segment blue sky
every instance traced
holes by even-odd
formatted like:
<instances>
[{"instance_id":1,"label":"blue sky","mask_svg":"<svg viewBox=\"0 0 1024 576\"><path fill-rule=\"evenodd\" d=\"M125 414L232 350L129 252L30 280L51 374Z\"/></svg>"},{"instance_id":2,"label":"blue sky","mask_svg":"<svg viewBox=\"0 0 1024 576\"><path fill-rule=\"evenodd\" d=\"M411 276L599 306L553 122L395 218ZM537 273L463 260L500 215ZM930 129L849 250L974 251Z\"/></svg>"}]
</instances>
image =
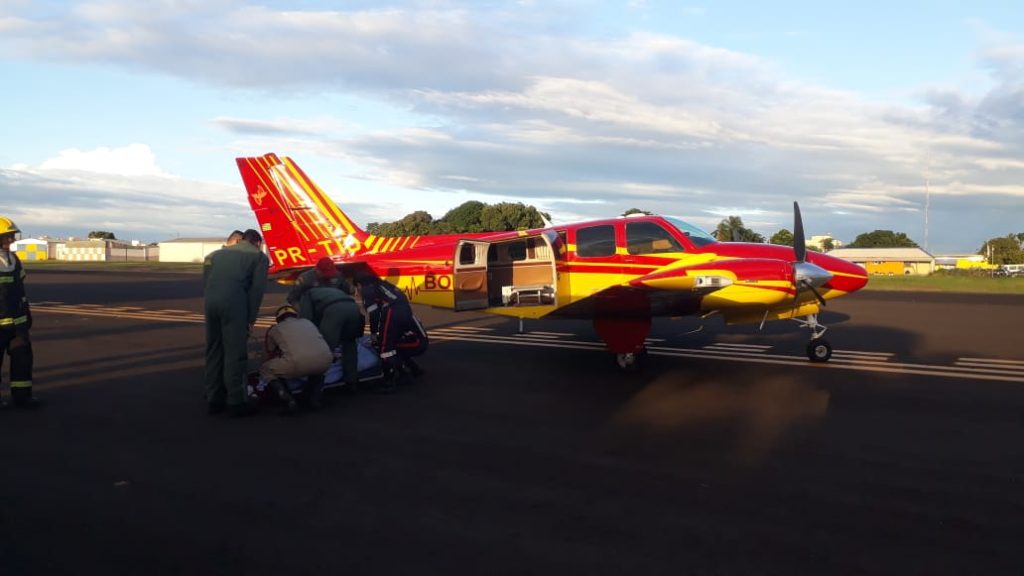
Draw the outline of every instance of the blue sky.
<instances>
[{"instance_id":1,"label":"blue sky","mask_svg":"<svg viewBox=\"0 0 1024 576\"><path fill-rule=\"evenodd\" d=\"M766 236L792 226L791 202L800 201L808 235L828 233L845 242L874 229L902 230L924 246L926 189L930 196L928 246L935 253L971 252L992 236L1024 231L1024 17L1016 2L860 2L846 6L817 2L526 1L512 2L248 2L200 0L60 2L0 1L0 123L0 213L13 217L28 235L83 235L92 230L111 230L121 238L155 241L181 236L222 236L232 228L254 225L233 158L272 151L293 157L358 223L394 220L416 209L438 216L467 200L527 202L551 213L555 223L618 215L631 206L677 216L709 229L730 214Z\"/></svg>"}]
</instances>

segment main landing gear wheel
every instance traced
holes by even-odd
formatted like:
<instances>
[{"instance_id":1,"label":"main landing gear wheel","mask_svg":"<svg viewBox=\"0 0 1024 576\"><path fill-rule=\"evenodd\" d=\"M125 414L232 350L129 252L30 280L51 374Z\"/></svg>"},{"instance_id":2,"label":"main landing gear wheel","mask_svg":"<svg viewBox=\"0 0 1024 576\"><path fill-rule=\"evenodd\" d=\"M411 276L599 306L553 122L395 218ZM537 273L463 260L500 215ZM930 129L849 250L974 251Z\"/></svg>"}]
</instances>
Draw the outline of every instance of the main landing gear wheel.
<instances>
[{"instance_id":1,"label":"main landing gear wheel","mask_svg":"<svg viewBox=\"0 0 1024 576\"><path fill-rule=\"evenodd\" d=\"M809 359L813 362L826 362L831 358L833 349L829 342L823 339L819 338L810 341L807 347L807 354Z\"/></svg>"},{"instance_id":2,"label":"main landing gear wheel","mask_svg":"<svg viewBox=\"0 0 1024 576\"><path fill-rule=\"evenodd\" d=\"M643 361L647 355L647 349L645 347L634 353L617 353L615 356L616 362L620 369L627 372L636 372L642 367Z\"/></svg>"}]
</instances>

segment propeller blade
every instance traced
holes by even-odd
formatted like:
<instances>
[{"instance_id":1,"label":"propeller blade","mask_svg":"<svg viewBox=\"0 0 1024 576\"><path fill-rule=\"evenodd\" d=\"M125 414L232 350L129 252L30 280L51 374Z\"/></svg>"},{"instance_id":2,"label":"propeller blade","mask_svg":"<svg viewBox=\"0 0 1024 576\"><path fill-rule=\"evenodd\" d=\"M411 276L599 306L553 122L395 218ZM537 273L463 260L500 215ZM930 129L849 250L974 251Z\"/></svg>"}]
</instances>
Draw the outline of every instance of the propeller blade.
<instances>
[{"instance_id":1,"label":"propeller blade","mask_svg":"<svg viewBox=\"0 0 1024 576\"><path fill-rule=\"evenodd\" d=\"M812 284L808 283L807 282L806 287L810 289L819 302L822 307L828 306L826 301Z\"/></svg>"},{"instance_id":2,"label":"propeller blade","mask_svg":"<svg viewBox=\"0 0 1024 576\"><path fill-rule=\"evenodd\" d=\"M797 262L803 262L806 258L806 248L804 232L800 210L797 202L794 200L794 250Z\"/></svg>"}]
</instances>

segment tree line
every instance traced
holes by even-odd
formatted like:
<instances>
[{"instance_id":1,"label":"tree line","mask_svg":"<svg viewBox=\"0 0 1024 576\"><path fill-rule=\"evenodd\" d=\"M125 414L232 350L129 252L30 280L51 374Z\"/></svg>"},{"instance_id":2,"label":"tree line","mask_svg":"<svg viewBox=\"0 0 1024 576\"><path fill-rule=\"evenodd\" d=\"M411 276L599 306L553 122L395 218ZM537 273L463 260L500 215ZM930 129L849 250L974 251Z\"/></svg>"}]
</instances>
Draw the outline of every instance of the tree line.
<instances>
[{"instance_id":1,"label":"tree line","mask_svg":"<svg viewBox=\"0 0 1024 576\"><path fill-rule=\"evenodd\" d=\"M975 254L984 255L993 264L1009 264L1024 263L1024 232L988 239ZM920 246L905 233L880 229L860 234L845 247L851 248L912 248ZM764 237L746 227L739 216L729 216L721 221L715 231L716 238L720 241L764 242ZM794 241L793 232L783 228L771 236L768 241L773 244L793 246ZM826 238L821 247L826 252L834 249L834 241Z\"/></svg>"},{"instance_id":2,"label":"tree line","mask_svg":"<svg viewBox=\"0 0 1024 576\"><path fill-rule=\"evenodd\" d=\"M373 222L367 225L366 232L383 237L510 231L545 227L550 220L549 214L539 211L535 206L508 202L489 204L477 201L467 201L446 213L441 219L435 219L426 211L416 211L397 221L383 223ZM993 264L1024 263L1024 232L988 239L976 253L989 257ZM920 247L917 243L903 232L877 229L857 235L846 247L853 248L873 248ZM740 216L729 216L720 221L713 235L720 241L764 243L767 238L744 225ZM793 232L783 227L766 240L773 244L793 246L794 240ZM653 213L639 208L630 208L621 215ZM822 244L822 249L827 252L834 248L833 240L827 238Z\"/></svg>"},{"instance_id":3,"label":"tree line","mask_svg":"<svg viewBox=\"0 0 1024 576\"><path fill-rule=\"evenodd\" d=\"M495 204L487 204L477 201L467 201L446 213L441 219L434 219L427 211L417 211L407 215L398 221L384 223L372 222L367 225L366 231L377 236L391 237L442 234L508 231L521 230L544 227L546 221L550 221L550 215L535 208L521 203L504 202Z\"/></svg>"}]
</instances>

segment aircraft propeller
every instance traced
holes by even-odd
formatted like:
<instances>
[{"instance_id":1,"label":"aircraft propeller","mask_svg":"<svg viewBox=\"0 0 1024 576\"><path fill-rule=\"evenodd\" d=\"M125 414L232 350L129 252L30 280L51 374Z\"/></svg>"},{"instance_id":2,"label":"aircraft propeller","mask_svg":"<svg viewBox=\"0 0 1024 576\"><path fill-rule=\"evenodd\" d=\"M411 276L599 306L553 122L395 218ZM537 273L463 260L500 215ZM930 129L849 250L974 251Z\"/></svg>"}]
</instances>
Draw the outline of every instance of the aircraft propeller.
<instances>
[{"instance_id":1,"label":"aircraft propeller","mask_svg":"<svg viewBox=\"0 0 1024 576\"><path fill-rule=\"evenodd\" d=\"M810 290L822 306L826 306L826 302L817 289L829 281L834 276L830 272L806 260L806 251L805 238L799 204L794 200L794 246L795 260L793 264L793 273L795 294L794 300L799 301L799 293L802 287Z\"/></svg>"}]
</instances>

